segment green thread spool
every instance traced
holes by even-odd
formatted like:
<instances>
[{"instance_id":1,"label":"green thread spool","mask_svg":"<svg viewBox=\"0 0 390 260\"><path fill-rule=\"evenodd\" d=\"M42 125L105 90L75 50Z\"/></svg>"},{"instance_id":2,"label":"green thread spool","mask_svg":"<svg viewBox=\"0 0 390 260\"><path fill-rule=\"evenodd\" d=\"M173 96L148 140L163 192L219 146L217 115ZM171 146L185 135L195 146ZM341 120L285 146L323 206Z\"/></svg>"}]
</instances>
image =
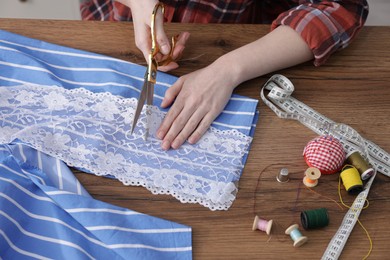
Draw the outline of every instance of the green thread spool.
<instances>
[{"instance_id":1,"label":"green thread spool","mask_svg":"<svg viewBox=\"0 0 390 260\"><path fill-rule=\"evenodd\" d=\"M326 208L321 208L317 209L309 210L301 212L301 219L302 225L306 230L310 229L321 228L326 226L330 223L329 222L328 212Z\"/></svg>"},{"instance_id":2,"label":"green thread spool","mask_svg":"<svg viewBox=\"0 0 390 260\"><path fill-rule=\"evenodd\" d=\"M366 180L371 177L374 173L374 170L369 164L362 156L358 151L354 151L347 155L347 159L346 160L347 164L353 165L359 172L362 180Z\"/></svg>"}]
</instances>

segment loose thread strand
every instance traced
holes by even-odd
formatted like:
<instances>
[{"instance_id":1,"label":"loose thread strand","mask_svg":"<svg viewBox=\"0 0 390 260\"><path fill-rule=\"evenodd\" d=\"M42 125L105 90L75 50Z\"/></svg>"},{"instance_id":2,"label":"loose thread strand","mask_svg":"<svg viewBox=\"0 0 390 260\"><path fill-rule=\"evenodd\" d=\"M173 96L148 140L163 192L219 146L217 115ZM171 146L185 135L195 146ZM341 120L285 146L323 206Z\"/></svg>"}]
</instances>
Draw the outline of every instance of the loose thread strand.
<instances>
[{"instance_id":1,"label":"loose thread strand","mask_svg":"<svg viewBox=\"0 0 390 260\"><path fill-rule=\"evenodd\" d=\"M344 211L344 209L340 204L340 203L333 199L329 197L319 193L315 191L309 187L306 187L308 190L316 194L329 200L334 202L340 209Z\"/></svg>"},{"instance_id":2,"label":"loose thread strand","mask_svg":"<svg viewBox=\"0 0 390 260\"><path fill-rule=\"evenodd\" d=\"M263 173L271 167L276 166L280 166L279 162L278 164L271 164L267 166L260 172L258 176L256 185L255 190L253 194L253 212L254 216L257 215L256 212L256 202L257 192L259 188L262 175L263 175Z\"/></svg>"},{"instance_id":3,"label":"loose thread strand","mask_svg":"<svg viewBox=\"0 0 390 260\"><path fill-rule=\"evenodd\" d=\"M296 198L294 204L294 208L293 206L292 212L293 216L292 217L294 223L294 215L296 211L298 202L299 200L300 194L300 190L301 182L298 182L298 185Z\"/></svg>"}]
</instances>

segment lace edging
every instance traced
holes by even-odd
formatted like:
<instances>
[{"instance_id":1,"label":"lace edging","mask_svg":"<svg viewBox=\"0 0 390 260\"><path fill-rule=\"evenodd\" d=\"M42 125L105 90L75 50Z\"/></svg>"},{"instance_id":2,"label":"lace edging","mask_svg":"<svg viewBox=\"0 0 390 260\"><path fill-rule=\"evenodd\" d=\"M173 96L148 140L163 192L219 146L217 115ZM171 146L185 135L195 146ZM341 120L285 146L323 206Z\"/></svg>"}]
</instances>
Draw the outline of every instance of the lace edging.
<instances>
[{"instance_id":1,"label":"lace edging","mask_svg":"<svg viewBox=\"0 0 390 260\"><path fill-rule=\"evenodd\" d=\"M133 135L130 134L129 125L134 115L137 99L127 99L115 96L110 93L94 93L82 88L69 90L55 86L38 86L24 85L16 87L0 87L0 115L2 115L0 131L2 135L0 143L9 143L17 138L37 149L61 160L71 166L83 169L100 176L112 175L126 185L143 186L154 194L169 194L184 203L198 203L213 210L227 210L233 203L237 190L236 184L243 168L242 159L249 148L252 138L234 130L221 130L211 127L198 143L194 145L185 144L178 150L163 151L160 147L161 141L154 135L166 114L153 106L149 107L150 116L143 111ZM143 134L149 123L150 138L146 143L143 139Z\"/></svg>"}]
</instances>

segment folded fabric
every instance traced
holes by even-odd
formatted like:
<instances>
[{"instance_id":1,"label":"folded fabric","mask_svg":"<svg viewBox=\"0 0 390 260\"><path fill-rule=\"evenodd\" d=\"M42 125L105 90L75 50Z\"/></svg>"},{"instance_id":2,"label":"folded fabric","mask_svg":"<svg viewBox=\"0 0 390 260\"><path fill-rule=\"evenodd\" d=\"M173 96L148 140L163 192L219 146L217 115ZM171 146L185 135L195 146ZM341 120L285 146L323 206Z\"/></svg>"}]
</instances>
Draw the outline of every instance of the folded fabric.
<instances>
[{"instance_id":1,"label":"folded fabric","mask_svg":"<svg viewBox=\"0 0 390 260\"><path fill-rule=\"evenodd\" d=\"M138 95L143 82L145 67L109 57L47 43L0 30L0 143L7 144L17 139L72 166L97 175L113 176L127 185L141 185L156 194L170 194L182 202L199 203L213 210L228 209L234 201L237 191L237 185L244 167L258 117L256 100L236 95L232 96L223 113L218 117L204 136L196 145L185 144L178 150L163 151L160 147L162 141L156 138L155 132L167 111L159 107L166 90L177 78L163 73L158 73L152 109L150 133L148 140L143 140L146 120L144 111L132 136L130 130Z\"/></svg>"},{"instance_id":2,"label":"folded fabric","mask_svg":"<svg viewBox=\"0 0 390 260\"><path fill-rule=\"evenodd\" d=\"M25 259L29 258L44 259L192 259L191 228L186 226L160 219L95 200L86 192L70 170L63 162L53 157L48 156L28 146L18 143L6 145L0 145L0 259Z\"/></svg>"}]
</instances>

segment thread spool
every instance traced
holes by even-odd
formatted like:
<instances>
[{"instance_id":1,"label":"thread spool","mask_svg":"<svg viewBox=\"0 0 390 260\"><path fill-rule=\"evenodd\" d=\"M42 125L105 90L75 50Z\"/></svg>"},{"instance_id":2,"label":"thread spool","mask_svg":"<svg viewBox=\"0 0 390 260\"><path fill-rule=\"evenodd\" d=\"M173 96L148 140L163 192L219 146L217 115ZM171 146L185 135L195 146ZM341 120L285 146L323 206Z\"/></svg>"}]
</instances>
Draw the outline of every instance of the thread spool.
<instances>
[{"instance_id":1,"label":"thread spool","mask_svg":"<svg viewBox=\"0 0 390 260\"><path fill-rule=\"evenodd\" d=\"M307 237L302 235L298 228L298 224L294 224L292 225L286 229L285 233L286 235L290 235L291 238L294 242L294 247L299 247L305 243L306 243L308 239Z\"/></svg>"},{"instance_id":2,"label":"thread spool","mask_svg":"<svg viewBox=\"0 0 390 260\"><path fill-rule=\"evenodd\" d=\"M307 229L312 229L324 227L328 225L329 223L329 219L328 212L326 208L318 208L320 209L316 209L304 211L301 212L301 222L304 229L309 230Z\"/></svg>"},{"instance_id":3,"label":"thread spool","mask_svg":"<svg viewBox=\"0 0 390 260\"><path fill-rule=\"evenodd\" d=\"M341 178L345 188L349 194L356 194L363 190L363 185L359 172L354 166L350 165L345 165L342 170L343 171L339 174Z\"/></svg>"},{"instance_id":4,"label":"thread spool","mask_svg":"<svg viewBox=\"0 0 390 260\"><path fill-rule=\"evenodd\" d=\"M289 180L289 172L287 168L282 168L277 176L277 178L276 176L278 182L288 182Z\"/></svg>"},{"instance_id":5,"label":"thread spool","mask_svg":"<svg viewBox=\"0 0 390 260\"><path fill-rule=\"evenodd\" d=\"M366 180L371 177L374 173L374 170L369 164L362 156L358 151L353 151L347 155L346 163L354 166L359 172L362 180Z\"/></svg>"},{"instance_id":6,"label":"thread spool","mask_svg":"<svg viewBox=\"0 0 390 260\"><path fill-rule=\"evenodd\" d=\"M320 170L314 167L309 167L305 172L305 176L303 180L303 183L308 187L313 187L317 186L318 182L319 177L320 179L321 174Z\"/></svg>"},{"instance_id":7,"label":"thread spool","mask_svg":"<svg viewBox=\"0 0 390 260\"><path fill-rule=\"evenodd\" d=\"M258 229L259 230L266 232L267 235L271 235L270 234L272 228L273 222L273 220L270 220L268 221L260 218L256 215L253 223L252 230L254 231Z\"/></svg>"}]
</instances>

